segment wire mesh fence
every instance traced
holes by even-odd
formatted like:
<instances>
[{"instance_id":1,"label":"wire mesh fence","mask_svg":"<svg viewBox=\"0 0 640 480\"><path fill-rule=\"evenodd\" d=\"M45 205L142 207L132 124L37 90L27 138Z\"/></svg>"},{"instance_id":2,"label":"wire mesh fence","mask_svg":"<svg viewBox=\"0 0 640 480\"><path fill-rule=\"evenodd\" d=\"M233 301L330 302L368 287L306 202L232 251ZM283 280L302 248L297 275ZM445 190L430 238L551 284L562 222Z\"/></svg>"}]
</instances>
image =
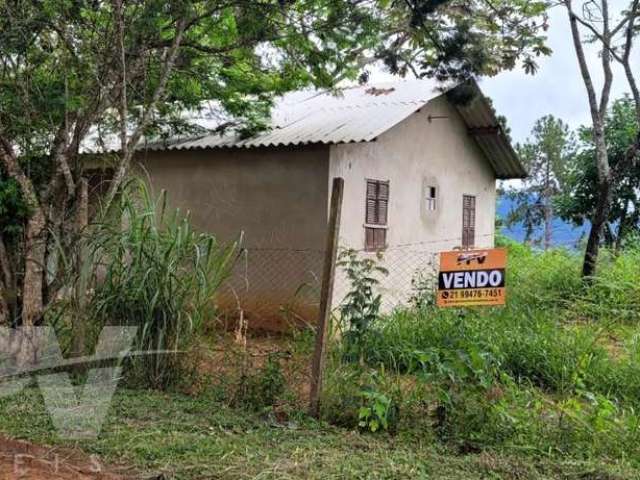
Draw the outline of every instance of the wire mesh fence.
<instances>
[{"instance_id":1,"label":"wire mesh fence","mask_svg":"<svg viewBox=\"0 0 640 480\"><path fill-rule=\"evenodd\" d=\"M280 331L295 326L314 324L318 316L323 267L325 254L324 250L284 248L246 248L241 253L232 274L218 300L225 318L232 326L239 316L254 330ZM384 250L373 252L362 249L356 250L358 257L373 259L387 271L376 275L379 282L377 289L382 298L381 310L385 312L420 301L421 296L428 295L434 291L440 251L451 250L457 239L443 239L439 240L387 246ZM351 288L344 267L336 266L332 307L337 309ZM478 235L477 242L486 247L493 245L493 233L485 235Z\"/></svg>"},{"instance_id":2,"label":"wire mesh fence","mask_svg":"<svg viewBox=\"0 0 640 480\"><path fill-rule=\"evenodd\" d=\"M256 248L242 250L231 275L223 289L219 301L225 318L233 320L240 316L246 321L251 329L260 329L276 331L285 329L291 326L314 322L317 316L323 264L325 255L323 250L277 249Z\"/></svg>"}]
</instances>

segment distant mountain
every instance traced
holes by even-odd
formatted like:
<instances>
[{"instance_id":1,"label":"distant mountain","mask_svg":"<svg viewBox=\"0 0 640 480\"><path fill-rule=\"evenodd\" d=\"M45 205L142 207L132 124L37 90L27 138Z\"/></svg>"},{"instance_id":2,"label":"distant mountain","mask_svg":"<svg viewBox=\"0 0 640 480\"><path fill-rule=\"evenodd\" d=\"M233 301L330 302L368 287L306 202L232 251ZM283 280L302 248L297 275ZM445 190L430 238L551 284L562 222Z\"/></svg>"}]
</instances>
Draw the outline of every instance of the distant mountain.
<instances>
[{"instance_id":1,"label":"distant mountain","mask_svg":"<svg viewBox=\"0 0 640 480\"><path fill-rule=\"evenodd\" d=\"M570 248L574 248L579 241L588 234L589 226L585 225L581 227L577 227L570 223L566 222L559 218L555 218L553 222L553 246L564 246ZM508 237L521 242L525 239L525 229L520 223L510 228L503 227L502 232ZM501 196L498 200L497 207L497 215L504 220L513 206L513 201L505 196ZM541 227L534 232L533 240L543 239L543 228Z\"/></svg>"}]
</instances>

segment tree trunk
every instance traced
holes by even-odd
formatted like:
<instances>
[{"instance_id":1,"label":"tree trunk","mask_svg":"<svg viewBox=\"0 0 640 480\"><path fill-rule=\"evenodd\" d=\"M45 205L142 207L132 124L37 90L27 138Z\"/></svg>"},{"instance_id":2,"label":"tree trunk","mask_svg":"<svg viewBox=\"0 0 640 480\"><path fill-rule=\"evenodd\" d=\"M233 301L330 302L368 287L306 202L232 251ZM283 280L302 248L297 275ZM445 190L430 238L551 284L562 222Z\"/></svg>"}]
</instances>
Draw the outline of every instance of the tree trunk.
<instances>
[{"instance_id":1,"label":"tree trunk","mask_svg":"<svg viewBox=\"0 0 640 480\"><path fill-rule=\"evenodd\" d=\"M622 213L619 219L619 223L615 243L614 248L614 252L616 256L621 252L622 244L626 230L629 206L629 200L626 200Z\"/></svg>"},{"instance_id":2,"label":"tree trunk","mask_svg":"<svg viewBox=\"0 0 640 480\"><path fill-rule=\"evenodd\" d=\"M42 209L38 208L33 213L28 221L26 230L25 253L25 264L23 285L22 312L22 326L32 326L36 325L41 321L43 314L43 294L45 277L44 274L44 267L46 252L46 218Z\"/></svg>"},{"instance_id":3,"label":"tree trunk","mask_svg":"<svg viewBox=\"0 0 640 480\"><path fill-rule=\"evenodd\" d=\"M11 318L9 306L6 300L7 294L7 290L2 281L0 279L0 327L4 327L9 325Z\"/></svg>"},{"instance_id":4,"label":"tree trunk","mask_svg":"<svg viewBox=\"0 0 640 480\"><path fill-rule=\"evenodd\" d=\"M551 201L551 162L549 158L547 158L546 167L546 171L544 201L544 221L545 225L544 242L544 249L547 250L552 246L552 236L553 232L552 228L553 216L553 209Z\"/></svg>"},{"instance_id":5,"label":"tree trunk","mask_svg":"<svg viewBox=\"0 0 640 480\"><path fill-rule=\"evenodd\" d=\"M76 213L76 229L79 236L76 246L77 250L76 265L78 277L75 294L77 306L72 318L72 356L83 356L85 352L86 334L86 303L88 276L88 272L85 264L87 255L87 249L85 236L88 223L88 183L86 178L81 178L78 183L78 205Z\"/></svg>"},{"instance_id":6,"label":"tree trunk","mask_svg":"<svg viewBox=\"0 0 640 480\"><path fill-rule=\"evenodd\" d=\"M608 156L601 125L597 125L595 129L596 148L598 167L598 195L596 207L594 214L591 220L592 224L586 248L583 266L583 277L588 279L594 276L596 270L597 260L599 252L600 242L603 232L604 227L608 219L610 209L612 188L611 183L611 175L608 160Z\"/></svg>"},{"instance_id":7,"label":"tree trunk","mask_svg":"<svg viewBox=\"0 0 640 480\"><path fill-rule=\"evenodd\" d=\"M16 287L9 257L7 253L5 244L1 234L0 235L0 299L2 312L0 312L0 325L12 325L15 319Z\"/></svg>"},{"instance_id":8,"label":"tree trunk","mask_svg":"<svg viewBox=\"0 0 640 480\"><path fill-rule=\"evenodd\" d=\"M568 13L573 43L581 74L587 93L592 121L592 128L596 150L596 163L598 175L598 196L596 208L592 220L592 225L588 241L583 264L583 277L588 281L595 274L600 241L605 223L609 214L612 190L612 181L604 129L604 116L608 107L609 96L612 83L611 58L609 51L605 49L602 53L602 63L605 80L601 95L600 102L598 102L583 46L577 17L572 8L572 0L564 0ZM606 43L610 41L608 10L608 4L603 1L603 35Z\"/></svg>"}]
</instances>

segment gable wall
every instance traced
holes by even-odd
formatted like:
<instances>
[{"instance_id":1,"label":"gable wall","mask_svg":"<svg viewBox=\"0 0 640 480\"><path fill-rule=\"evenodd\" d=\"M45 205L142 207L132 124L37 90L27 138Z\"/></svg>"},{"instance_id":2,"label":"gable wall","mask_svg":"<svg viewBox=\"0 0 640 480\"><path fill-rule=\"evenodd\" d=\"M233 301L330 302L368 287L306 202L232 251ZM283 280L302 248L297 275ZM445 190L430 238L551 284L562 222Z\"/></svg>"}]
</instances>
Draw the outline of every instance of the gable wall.
<instances>
[{"instance_id":1,"label":"gable wall","mask_svg":"<svg viewBox=\"0 0 640 480\"><path fill-rule=\"evenodd\" d=\"M386 282L390 299L402 298L410 288L410 281L416 269L433 262L435 252L451 249L461 245L462 229L462 198L464 193L477 196L476 219L476 247L493 247L494 233L496 188L495 174L474 141L467 133L467 127L455 109L442 97L438 97L419 111L372 142L356 144L336 145L331 148L330 177L341 176L345 179L345 188L341 227L341 246L364 250L364 234L366 179L389 180L390 184L387 242L389 246L385 253L385 264L391 272ZM427 211L425 199L428 185L437 187L437 211ZM336 299L347 288L343 280L336 283ZM428 121L428 115L447 117Z\"/></svg>"}]
</instances>

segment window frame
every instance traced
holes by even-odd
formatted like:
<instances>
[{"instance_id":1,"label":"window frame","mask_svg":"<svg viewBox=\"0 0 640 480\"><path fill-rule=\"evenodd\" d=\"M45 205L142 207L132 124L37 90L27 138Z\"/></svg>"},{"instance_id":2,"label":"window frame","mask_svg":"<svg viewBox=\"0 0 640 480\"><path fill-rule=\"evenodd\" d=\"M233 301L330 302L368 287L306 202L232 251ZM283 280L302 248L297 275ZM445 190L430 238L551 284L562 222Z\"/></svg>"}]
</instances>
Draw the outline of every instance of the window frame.
<instances>
[{"instance_id":1,"label":"window frame","mask_svg":"<svg viewBox=\"0 0 640 480\"><path fill-rule=\"evenodd\" d=\"M365 251L372 252L383 250L387 247L387 236L389 217L390 181L369 178L365 178L365 217L363 226L364 228L364 239ZM384 212L384 220L380 220L380 205L386 201ZM370 194L370 184L375 184L376 194L372 197ZM369 209L370 201L375 202L373 207L376 211L371 216ZM380 192L380 185L386 186L386 199ZM375 217L373 222L370 222L372 216ZM376 236L381 237L381 240L376 240Z\"/></svg>"},{"instance_id":2,"label":"window frame","mask_svg":"<svg viewBox=\"0 0 640 480\"><path fill-rule=\"evenodd\" d=\"M438 203L437 198L438 188L432 185L428 185L426 188L427 190L425 198L425 207L427 212L432 212L436 211L438 207Z\"/></svg>"},{"instance_id":3,"label":"window frame","mask_svg":"<svg viewBox=\"0 0 640 480\"><path fill-rule=\"evenodd\" d=\"M462 199L462 234L461 245L463 249L471 249L475 248L476 236L477 204L477 195L463 194Z\"/></svg>"}]
</instances>

